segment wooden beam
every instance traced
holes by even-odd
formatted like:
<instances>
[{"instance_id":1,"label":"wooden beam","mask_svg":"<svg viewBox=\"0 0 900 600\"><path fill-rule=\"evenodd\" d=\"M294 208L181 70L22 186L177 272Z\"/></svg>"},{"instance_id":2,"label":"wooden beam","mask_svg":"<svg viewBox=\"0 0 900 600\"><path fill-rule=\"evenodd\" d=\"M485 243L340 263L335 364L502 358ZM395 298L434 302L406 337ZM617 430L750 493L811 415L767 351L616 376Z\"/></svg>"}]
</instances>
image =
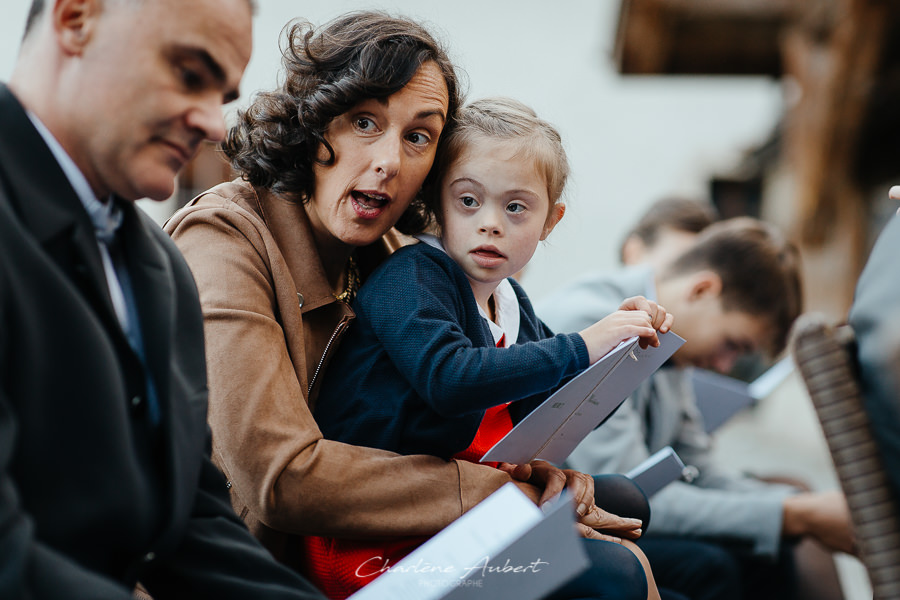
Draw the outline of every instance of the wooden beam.
<instances>
[{"instance_id":1,"label":"wooden beam","mask_svg":"<svg viewBox=\"0 0 900 600\"><path fill-rule=\"evenodd\" d=\"M825 39L820 39L820 33L798 28L792 29L785 35L783 47L785 71L799 85L800 98L788 112L785 125L787 158L796 175L798 215L801 239L807 244L823 244L840 216L847 217L858 213L851 207L862 208L861 194L853 177L854 158L858 148L859 134L871 87L878 70L888 15L885 5L855 0L837 2L833 29Z\"/></svg>"}]
</instances>

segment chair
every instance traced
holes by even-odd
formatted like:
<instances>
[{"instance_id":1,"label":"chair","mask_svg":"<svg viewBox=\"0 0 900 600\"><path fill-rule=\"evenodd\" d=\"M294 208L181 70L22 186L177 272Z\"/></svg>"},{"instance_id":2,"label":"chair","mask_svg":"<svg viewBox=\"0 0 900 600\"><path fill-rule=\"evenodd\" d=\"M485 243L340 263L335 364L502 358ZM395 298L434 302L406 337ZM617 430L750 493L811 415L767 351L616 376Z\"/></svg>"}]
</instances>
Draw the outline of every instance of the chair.
<instances>
[{"instance_id":1,"label":"chair","mask_svg":"<svg viewBox=\"0 0 900 600\"><path fill-rule=\"evenodd\" d=\"M856 367L854 335L849 325L833 326L820 314L806 314L797 321L792 334L791 347L798 369L811 397L834 463L840 484L846 497L858 543L859 557L866 569L872 585L874 600L900 599L900 520L897 515L896 506L864 408Z\"/></svg>"}]
</instances>

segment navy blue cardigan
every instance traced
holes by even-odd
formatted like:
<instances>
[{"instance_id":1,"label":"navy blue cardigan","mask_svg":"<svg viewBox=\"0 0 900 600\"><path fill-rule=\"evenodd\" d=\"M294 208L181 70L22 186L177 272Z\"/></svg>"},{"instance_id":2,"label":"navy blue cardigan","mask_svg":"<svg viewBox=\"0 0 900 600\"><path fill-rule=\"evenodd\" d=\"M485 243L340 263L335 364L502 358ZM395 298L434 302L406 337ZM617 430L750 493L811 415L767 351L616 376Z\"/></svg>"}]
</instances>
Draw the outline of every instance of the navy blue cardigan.
<instances>
[{"instance_id":1,"label":"navy blue cardigan","mask_svg":"<svg viewBox=\"0 0 900 600\"><path fill-rule=\"evenodd\" d=\"M515 423L526 415L566 379L587 367L590 360L583 339L577 334L555 335L536 316L521 286L512 281L520 306L520 328L517 343L508 348L496 348L486 321L481 317L466 274L447 254L422 242L398 250L367 279L353 305L357 315L327 370L314 413L325 438L407 454L429 454L447 459L471 445L486 408L512 401L510 411Z\"/></svg>"}]
</instances>

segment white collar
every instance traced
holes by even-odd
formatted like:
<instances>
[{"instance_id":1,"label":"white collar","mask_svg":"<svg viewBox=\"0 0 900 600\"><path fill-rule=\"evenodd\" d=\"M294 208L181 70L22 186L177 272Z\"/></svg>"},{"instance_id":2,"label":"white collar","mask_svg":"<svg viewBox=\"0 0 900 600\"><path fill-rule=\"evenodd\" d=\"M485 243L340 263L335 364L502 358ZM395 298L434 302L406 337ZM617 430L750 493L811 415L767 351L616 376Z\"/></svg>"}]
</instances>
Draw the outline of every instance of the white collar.
<instances>
[{"instance_id":1,"label":"white collar","mask_svg":"<svg viewBox=\"0 0 900 600\"><path fill-rule=\"evenodd\" d=\"M509 280L504 278L498 285L493 294L495 306L496 322L491 320L482 307L478 305L479 314L487 321L495 344L505 337L504 347L510 346L517 341L520 325L520 308L517 296ZM415 237L424 243L446 253L440 238L431 234L420 234Z\"/></svg>"},{"instance_id":2,"label":"white collar","mask_svg":"<svg viewBox=\"0 0 900 600\"><path fill-rule=\"evenodd\" d=\"M111 211L113 202L104 203L100 202L94 194L86 178L79 168L46 126L40 120L33 112L27 110L27 115L55 158L86 210L91 214L99 209L96 205L100 205L104 211Z\"/></svg>"}]
</instances>

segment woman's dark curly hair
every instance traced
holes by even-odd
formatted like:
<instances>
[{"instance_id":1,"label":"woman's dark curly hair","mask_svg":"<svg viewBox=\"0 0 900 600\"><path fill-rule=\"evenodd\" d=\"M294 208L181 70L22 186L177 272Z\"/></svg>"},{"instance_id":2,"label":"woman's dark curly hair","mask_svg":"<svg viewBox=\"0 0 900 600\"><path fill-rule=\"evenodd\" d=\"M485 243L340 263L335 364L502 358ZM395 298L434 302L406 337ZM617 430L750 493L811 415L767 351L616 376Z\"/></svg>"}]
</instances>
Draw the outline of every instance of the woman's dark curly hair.
<instances>
[{"instance_id":1,"label":"woman's dark curly hair","mask_svg":"<svg viewBox=\"0 0 900 600\"><path fill-rule=\"evenodd\" d=\"M258 94L250 106L238 114L238 123L230 129L222 147L235 169L251 184L301 202L307 201L314 193L314 164L329 165L335 161L334 151L324 136L331 121L361 102L370 99L384 99L402 89L413 77L424 62L433 61L441 70L449 92L448 116L443 131L452 128L462 97L456 71L445 50L423 26L411 20L376 11L346 13L316 30L308 21L296 20L287 25L283 48L284 82L275 90ZM328 158L320 160L320 148L324 148ZM416 207L417 201L408 213L421 213Z\"/></svg>"}]
</instances>

